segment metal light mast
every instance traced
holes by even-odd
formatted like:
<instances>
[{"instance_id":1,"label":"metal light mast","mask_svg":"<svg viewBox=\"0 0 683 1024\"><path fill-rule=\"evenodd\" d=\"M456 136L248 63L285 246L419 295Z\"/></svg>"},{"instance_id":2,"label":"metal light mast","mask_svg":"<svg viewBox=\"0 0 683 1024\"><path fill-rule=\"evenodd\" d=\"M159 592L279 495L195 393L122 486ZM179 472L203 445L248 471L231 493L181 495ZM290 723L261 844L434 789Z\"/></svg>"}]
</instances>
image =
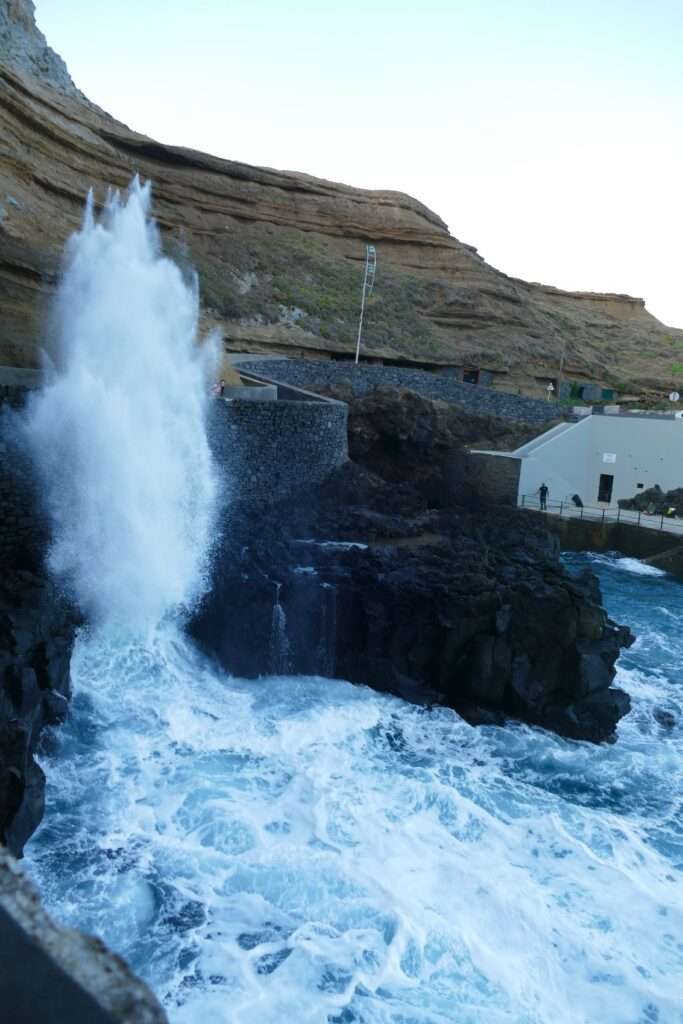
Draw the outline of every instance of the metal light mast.
<instances>
[{"instance_id":1,"label":"metal light mast","mask_svg":"<svg viewBox=\"0 0 683 1024\"><path fill-rule=\"evenodd\" d=\"M360 351L363 322L366 300L371 295L374 285L376 266L376 250L374 245L366 245L366 258L363 282L361 304L355 358L355 363L358 364Z\"/></svg>"}]
</instances>

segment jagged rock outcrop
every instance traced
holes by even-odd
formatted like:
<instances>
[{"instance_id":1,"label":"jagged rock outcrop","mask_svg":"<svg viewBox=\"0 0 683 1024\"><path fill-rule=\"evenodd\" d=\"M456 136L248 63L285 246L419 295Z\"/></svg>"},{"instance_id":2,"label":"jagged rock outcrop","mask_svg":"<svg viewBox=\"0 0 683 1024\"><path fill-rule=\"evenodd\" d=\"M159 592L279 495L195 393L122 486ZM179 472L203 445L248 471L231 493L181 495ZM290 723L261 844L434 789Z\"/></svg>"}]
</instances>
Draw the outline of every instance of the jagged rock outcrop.
<instances>
[{"instance_id":1,"label":"jagged rock outcrop","mask_svg":"<svg viewBox=\"0 0 683 1024\"><path fill-rule=\"evenodd\" d=\"M0 51L3 63L24 75L48 82L51 87L68 95L81 96L75 86L61 57L49 47L44 36L35 25L35 5L32 0L5 0L0 6Z\"/></svg>"},{"instance_id":2,"label":"jagged rock outcrop","mask_svg":"<svg viewBox=\"0 0 683 1024\"><path fill-rule=\"evenodd\" d=\"M34 757L44 725L59 723L65 717L70 690L70 660L76 624L75 612L48 577L45 562L48 540L48 527L37 490L33 467L22 432L22 412L28 396L30 372L3 374L0 380L0 607L0 845L4 844L17 856L21 856L24 844L40 823L43 811L45 779Z\"/></svg>"},{"instance_id":3,"label":"jagged rock outcrop","mask_svg":"<svg viewBox=\"0 0 683 1024\"><path fill-rule=\"evenodd\" d=\"M658 484L636 493L632 498L619 500L618 504L621 509L645 512L660 515L673 515L677 517L683 517L683 486L664 492Z\"/></svg>"},{"instance_id":4,"label":"jagged rock outcrop","mask_svg":"<svg viewBox=\"0 0 683 1024\"><path fill-rule=\"evenodd\" d=\"M683 333L663 326L645 311L643 300L620 295L571 293L514 279L489 266L472 247L451 236L440 218L414 199L398 193L357 189L296 173L254 167L155 142L113 119L81 96L35 26L31 0L0 0L0 364L35 365L45 338L45 307L52 293L64 239L78 226L85 194L92 185L101 201L108 187L124 188L134 172L155 182L154 210L170 253L199 269L206 322L218 326L230 348L243 351L352 352L365 241L377 244L381 268L366 320L365 353L411 361L484 366L507 373L511 381L556 374L562 347L567 346L566 373L638 390L668 388Z\"/></svg>"},{"instance_id":5,"label":"jagged rock outcrop","mask_svg":"<svg viewBox=\"0 0 683 1024\"><path fill-rule=\"evenodd\" d=\"M0 947L2 951L2 967L0 971L0 1018L8 1024L102 1024L168 1024L166 1014L149 988L134 976L123 960L112 953L97 939L58 925L45 912L34 889L24 876L15 860L0 848Z\"/></svg>"},{"instance_id":6,"label":"jagged rock outcrop","mask_svg":"<svg viewBox=\"0 0 683 1024\"><path fill-rule=\"evenodd\" d=\"M380 387L362 396L354 396L350 382L333 387L313 387L316 392L346 402L349 406L348 434L350 458L376 473L389 482L413 484L434 505L452 504L469 485L464 448L482 448L512 451L539 433L539 426L502 420L498 417L474 414L456 405L424 397L410 390L399 391Z\"/></svg>"},{"instance_id":7,"label":"jagged rock outcrop","mask_svg":"<svg viewBox=\"0 0 683 1024\"><path fill-rule=\"evenodd\" d=\"M275 671L335 675L419 702L447 704L472 722L502 722L507 716L543 726L569 737L599 742L613 737L618 720L630 709L629 696L612 686L619 649L633 641L629 631L608 621L595 577L570 578L559 563L559 547L541 519L524 513L481 506L435 510L408 484L389 484L353 463L347 463L324 487L297 502L233 518L230 534L217 562L212 589L190 626L193 635L229 672L248 677Z\"/></svg>"},{"instance_id":8,"label":"jagged rock outcrop","mask_svg":"<svg viewBox=\"0 0 683 1024\"><path fill-rule=\"evenodd\" d=\"M43 814L45 777L34 757L44 725L60 724L66 716L70 694L70 663L75 624L73 611L46 579L27 571L8 571L4 565L0 584L0 846L4 844L16 856L21 856L25 844L40 823Z\"/></svg>"}]
</instances>

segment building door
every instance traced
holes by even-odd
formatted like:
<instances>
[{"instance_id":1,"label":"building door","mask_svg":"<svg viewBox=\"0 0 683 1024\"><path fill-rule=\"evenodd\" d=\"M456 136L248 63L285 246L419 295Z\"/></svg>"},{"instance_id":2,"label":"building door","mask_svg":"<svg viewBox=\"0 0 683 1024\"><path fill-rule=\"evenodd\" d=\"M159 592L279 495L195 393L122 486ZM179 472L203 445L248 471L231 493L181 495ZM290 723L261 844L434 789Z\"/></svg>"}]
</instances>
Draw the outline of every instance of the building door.
<instances>
[{"instance_id":1,"label":"building door","mask_svg":"<svg viewBox=\"0 0 683 1024\"><path fill-rule=\"evenodd\" d=\"M601 474L599 479L598 502L603 502L609 504L611 501L613 489L614 476L609 474Z\"/></svg>"}]
</instances>

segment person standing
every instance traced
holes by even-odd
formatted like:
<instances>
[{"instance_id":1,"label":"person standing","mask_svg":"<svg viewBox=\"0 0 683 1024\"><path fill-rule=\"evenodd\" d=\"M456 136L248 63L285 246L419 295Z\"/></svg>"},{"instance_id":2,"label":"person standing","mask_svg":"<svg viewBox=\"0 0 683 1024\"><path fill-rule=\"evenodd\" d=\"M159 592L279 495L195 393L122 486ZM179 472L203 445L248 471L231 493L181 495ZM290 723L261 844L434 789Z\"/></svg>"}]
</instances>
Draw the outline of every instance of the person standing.
<instances>
[{"instance_id":1,"label":"person standing","mask_svg":"<svg viewBox=\"0 0 683 1024\"><path fill-rule=\"evenodd\" d=\"M549 493L549 489L543 481L538 491L540 502L540 508L543 512L547 510L547 498Z\"/></svg>"}]
</instances>

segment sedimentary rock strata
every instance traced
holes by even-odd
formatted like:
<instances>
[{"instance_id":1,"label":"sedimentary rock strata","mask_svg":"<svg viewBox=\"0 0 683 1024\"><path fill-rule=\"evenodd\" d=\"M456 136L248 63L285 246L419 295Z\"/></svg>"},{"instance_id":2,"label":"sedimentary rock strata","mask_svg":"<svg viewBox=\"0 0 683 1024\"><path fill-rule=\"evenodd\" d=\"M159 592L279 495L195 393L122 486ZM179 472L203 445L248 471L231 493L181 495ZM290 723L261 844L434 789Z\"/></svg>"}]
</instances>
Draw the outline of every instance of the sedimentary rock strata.
<instances>
[{"instance_id":1,"label":"sedimentary rock strata","mask_svg":"<svg viewBox=\"0 0 683 1024\"><path fill-rule=\"evenodd\" d=\"M228 347L241 351L324 352L351 354L354 346L361 275L366 241L377 245L380 270L368 310L364 347L366 355L420 362L483 366L506 374L504 380L526 386L535 377L555 377L564 347L567 374L637 391L668 389L683 333L666 328L646 311L643 300L622 295L572 293L511 278L487 264L473 247L456 239L437 215L413 198L393 192L356 189L298 173L259 168L160 143L136 133L87 101L72 84L64 67L35 26L31 0L0 0L0 364L36 365L41 347L49 341L45 318L64 241L78 225L86 192L92 186L101 202L108 187L125 188L134 172L155 181L155 211L169 252L199 270L206 324L218 327Z\"/></svg>"}]
</instances>

